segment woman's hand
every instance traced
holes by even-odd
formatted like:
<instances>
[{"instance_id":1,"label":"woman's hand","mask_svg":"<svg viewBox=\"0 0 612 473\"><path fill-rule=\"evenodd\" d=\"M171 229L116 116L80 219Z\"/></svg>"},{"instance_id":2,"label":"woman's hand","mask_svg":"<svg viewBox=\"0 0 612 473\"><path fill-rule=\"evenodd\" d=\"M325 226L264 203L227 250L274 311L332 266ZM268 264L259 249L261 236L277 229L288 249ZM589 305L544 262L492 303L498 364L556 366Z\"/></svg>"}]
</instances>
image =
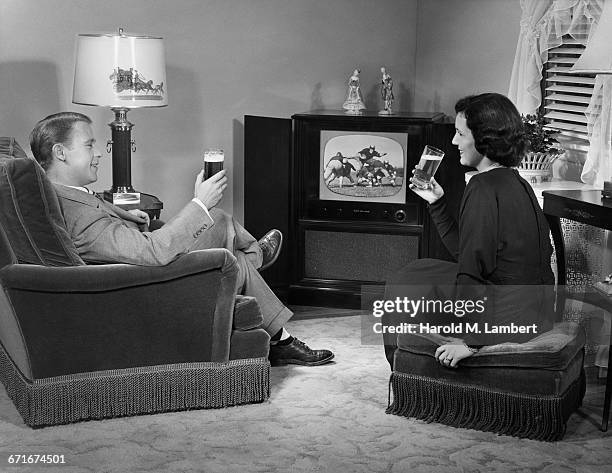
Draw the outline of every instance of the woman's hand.
<instances>
[{"instance_id":1,"label":"woman's hand","mask_svg":"<svg viewBox=\"0 0 612 473\"><path fill-rule=\"evenodd\" d=\"M411 190L425 200L430 204L432 204L441 198L444 194L444 190L437 182L432 176L430 183L431 187L427 189L421 189L414 184L414 177L411 177L410 180L411 184L408 186ZM415 170L411 171L414 175Z\"/></svg>"},{"instance_id":2,"label":"woman's hand","mask_svg":"<svg viewBox=\"0 0 612 473\"><path fill-rule=\"evenodd\" d=\"M439 346L437 349L434 356L438 362L447 367L456 368L458 364L461 360L471 356L475 353L462 343L456 344L447 344Z\"/></svg>"}]
</instances>

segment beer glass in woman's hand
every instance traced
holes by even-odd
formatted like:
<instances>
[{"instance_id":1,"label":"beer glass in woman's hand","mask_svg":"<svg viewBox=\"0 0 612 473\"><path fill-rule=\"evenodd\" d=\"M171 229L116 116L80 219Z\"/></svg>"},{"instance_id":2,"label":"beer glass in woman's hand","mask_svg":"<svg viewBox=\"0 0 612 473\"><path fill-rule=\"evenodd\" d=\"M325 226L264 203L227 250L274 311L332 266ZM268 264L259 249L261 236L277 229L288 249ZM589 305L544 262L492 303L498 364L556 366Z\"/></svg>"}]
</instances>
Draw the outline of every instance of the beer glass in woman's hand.
<instances>
[{"instance_id":1,"label":"beer glass in woman's hand","mask_svg":"<svg viewBox=\"0 0 612 473\"><path fill-rule=\"evenodd\" d=\"M441 185L436 182L435 178L431 178L429 182L429 187L425 189L420 188L414 183L415 179L414 176L416 169L413 170L413 175L410 179L410 183L409 187L414 193L418 195L430 204L432 204L438 200L444 195L444 191Z\"/></svg>"},{"instance_id":2,"label":"beer glass in woman's hand","mask_svg":"<svg viewBox=\"0 0 612 473\"><path fill-rule=\"evenodd\" d=\"M411 181L417 188L424 190L431 189L431 181L440 164L445 153L438 149L428 145L426 145L423 151L419 162L415 168L413 174Z\"/></svg>"}]
</instances>

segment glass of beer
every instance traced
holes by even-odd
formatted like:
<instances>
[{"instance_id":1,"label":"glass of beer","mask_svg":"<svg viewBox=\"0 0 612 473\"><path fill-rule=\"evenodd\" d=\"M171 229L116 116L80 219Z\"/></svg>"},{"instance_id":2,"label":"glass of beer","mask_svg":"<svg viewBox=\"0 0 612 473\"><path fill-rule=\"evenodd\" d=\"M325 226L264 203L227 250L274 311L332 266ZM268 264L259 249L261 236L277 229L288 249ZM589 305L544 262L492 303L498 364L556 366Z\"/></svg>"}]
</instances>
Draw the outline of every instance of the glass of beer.
<instances>
[{"instance_id":1,"label":"glass of beer","mask_svg":"<svg viewBox=\"0 0 612 473\"><path fill-rule=\"evenodd\" d=\"M223 169L224 165L224 151L220 149L206 149L204 152L204 180L206 180Z\"/></svg>"},{"instance_id":2,"label":"glass of beer","mask_svg":"<svg viewBox=\"0 0 612 473\"><path fill-rule=\"evenodd\" d=\"M431 180L438 168L444 156L444 152L436 148L429 145L426 145L423 151L419 162L415 168L412 180L412 183L417 187L424 190L431 188Z\"/></svg>"}]
</instances>

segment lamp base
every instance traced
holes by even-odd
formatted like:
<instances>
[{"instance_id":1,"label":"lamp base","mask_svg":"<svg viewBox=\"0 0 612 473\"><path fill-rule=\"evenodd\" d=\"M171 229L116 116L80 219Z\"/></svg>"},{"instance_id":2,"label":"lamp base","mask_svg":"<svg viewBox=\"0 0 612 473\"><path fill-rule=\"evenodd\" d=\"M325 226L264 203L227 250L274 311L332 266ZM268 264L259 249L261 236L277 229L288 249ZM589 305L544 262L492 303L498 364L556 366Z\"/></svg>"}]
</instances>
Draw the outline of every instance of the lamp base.
<instances>
[{"instance_id":1,"label":"lamp base","mask_svg":"<svg viewBox=\"0 0 612 473\"><path fill-rule=\"evenodd\" d=\"M115 205L119 206L124 209L128 210L135 209L139 208L141 203L141 196L140 192L135 192L133 189L129 191L122 189L118 189L116 192L113 189L104 191L104 199L110 202Z\"/></svg>"}]
</instances>

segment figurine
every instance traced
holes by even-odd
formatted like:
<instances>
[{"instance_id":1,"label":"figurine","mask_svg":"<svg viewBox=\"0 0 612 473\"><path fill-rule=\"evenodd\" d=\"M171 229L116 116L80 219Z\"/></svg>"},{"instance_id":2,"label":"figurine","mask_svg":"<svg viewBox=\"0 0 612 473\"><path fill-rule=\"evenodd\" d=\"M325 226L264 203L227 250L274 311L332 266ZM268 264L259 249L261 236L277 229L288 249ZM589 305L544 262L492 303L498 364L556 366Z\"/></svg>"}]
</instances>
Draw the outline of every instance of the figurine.
<instances>
[{"instance_id":1,"label":"figurine","mask_svg":"<svg viewBox=\"0 0 612 473\"><path fill-rule=\"evenodd\" d=\"M381 94L384 104L384 110L380 111L379 114L389 115L393 113L392 110L392 105L394 98L393 92L392 90L393 86L393 82L391 77L386 71L385 67L381 67L382 78L381 81Z\"/></svg>"},{"instance_id":2,"label":"figurine","mask_svg":"<svg viewBox=\"0 0 612 473\"><path fill-rule=\"evenodd\" d=\"M359 76L360 70L355 69L352 75L349 80L348 85L348 94L347 98L344 103L343 106L347 113L359 114L362 110L366 108L361 94L360 87L360 81Z\"/></svg>"}]
</instances>

